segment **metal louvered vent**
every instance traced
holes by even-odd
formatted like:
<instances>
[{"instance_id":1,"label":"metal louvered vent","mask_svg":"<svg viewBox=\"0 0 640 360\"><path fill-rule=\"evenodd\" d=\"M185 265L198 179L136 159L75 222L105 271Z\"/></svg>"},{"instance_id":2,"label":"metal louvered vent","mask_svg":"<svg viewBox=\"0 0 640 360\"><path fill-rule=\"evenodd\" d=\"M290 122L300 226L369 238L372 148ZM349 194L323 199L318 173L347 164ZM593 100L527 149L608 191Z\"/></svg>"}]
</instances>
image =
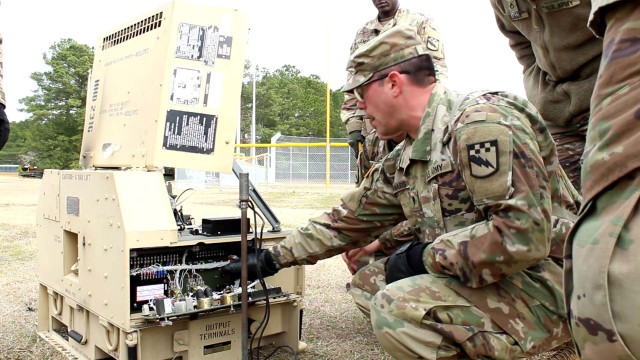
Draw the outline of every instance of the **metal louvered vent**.
<instances>
[{"instance_id":1,"label":"metal louvered vent","mask_svg":"<svg viewBox=\"0 0 640 360\"><path fill-rule=\"evenodd\" d=\"M103 39L102 50L110 48L131 39L160 27L162 23L163 11L158 13L120 30L104 38Z\"/></svg>"}]
</instances>

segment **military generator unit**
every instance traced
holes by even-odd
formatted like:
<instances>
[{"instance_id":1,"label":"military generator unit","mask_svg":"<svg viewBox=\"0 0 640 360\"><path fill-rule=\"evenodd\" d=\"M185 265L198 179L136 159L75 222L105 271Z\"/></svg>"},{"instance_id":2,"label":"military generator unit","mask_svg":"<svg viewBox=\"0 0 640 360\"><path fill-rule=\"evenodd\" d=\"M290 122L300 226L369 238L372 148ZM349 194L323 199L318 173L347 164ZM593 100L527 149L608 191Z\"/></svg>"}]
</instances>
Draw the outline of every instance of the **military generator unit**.
<instances>
[{"instance_id":1,"label":"military generator unit","mask_svg":"<svg viewBox=\"0 0 640 360\"><path fill-rule=\"evenodd\" d=\"M79 170L45 170L37 213L38 278L39 286L38 334L71 359L147 359L151 360L242 359L249 348L269 344L297 349L304 347L300 340L304 272L302 267L295 267L246 285L220 271L221 267L256 246L269 247L287 235L279 226L263 234L245 209L269 209L244 175L233 168L234 142L239 116L241 87L248 34L248 17L240 11L188 0L174 0L98 37L93 68L90 75ZM172 183L175 168L235 173L240 177L238 216L195 218L181 207L181 194L174 194Z\"/></svg>"}]
</instances>

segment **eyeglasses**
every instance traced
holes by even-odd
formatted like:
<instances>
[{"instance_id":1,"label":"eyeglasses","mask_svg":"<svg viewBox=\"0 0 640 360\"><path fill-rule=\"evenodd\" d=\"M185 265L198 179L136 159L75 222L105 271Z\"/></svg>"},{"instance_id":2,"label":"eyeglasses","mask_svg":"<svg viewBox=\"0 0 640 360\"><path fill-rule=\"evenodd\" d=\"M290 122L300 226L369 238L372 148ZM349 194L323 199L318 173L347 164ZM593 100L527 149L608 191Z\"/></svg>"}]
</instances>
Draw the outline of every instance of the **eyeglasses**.
<instances>
[{"instance_id":1,"label":"eyeglasses","mask_svg":"<svg viewBox=\"0 0 640 360\"><path fill-rule=\"evenodd\" d=\"M377 81L382 80L388 77L391 73L392 72L385 74L366 82L354 89L353 88L353 93L356 99L360 102L364 102L364 98L365 94L364 90L365 86ZM408 71L398 71L398 73L403 74L410 74L410 72Z\"/></svg>"}]
</instances>

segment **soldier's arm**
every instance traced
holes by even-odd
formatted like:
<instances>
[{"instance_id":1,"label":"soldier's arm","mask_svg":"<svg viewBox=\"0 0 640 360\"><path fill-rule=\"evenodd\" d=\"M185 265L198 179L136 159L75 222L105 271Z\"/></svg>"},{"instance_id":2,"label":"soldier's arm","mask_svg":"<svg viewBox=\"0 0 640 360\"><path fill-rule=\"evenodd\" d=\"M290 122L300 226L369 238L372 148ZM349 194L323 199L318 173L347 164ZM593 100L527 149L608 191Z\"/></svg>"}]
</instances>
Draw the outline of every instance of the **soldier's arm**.
<instances>
[{"instance_id":1,"label":"soldier's arm","mask_svg":"<svg viewBox=\"0 0 640 360\"><path fill-rule=\"evenodd\" d=\"M341 107L340 116L347 129L347 133L350 133L354 131L361 131L363 126L363 117L361 114L357 114L357 100L353 94L345 92L343 105ZM367 23L366 25L359 29L350 47L349 57L361 46L374 36L373 32L369 28ZM347 72L349 67L347 63Z\"/></svg>"},{"instance_id":2,"label":"soldier's arm","mask_svg":"<svg viewBox=\"0 0 640 360\"><path fill-rule=\"evenodd\" d=\"M404 243L412 241L420 241L419 227L414 217L403 221L386 231L377 238L381 246L382 251L388 254L394 251L398 247Z\"/></svg>"},{"instance_id":3,"label":"soldier's arm","mask_svg":"<svg viewBox=\"0 0 640 360\"><path fill-rule=\"evenodd\" d=\"M491 1L494 12L497 25L500 31L508 40L510 46L520 64L523 66L523 72L525 72L532 67L537 67L535 57L531 43L513 24L509 16L506 12L500 0L493 0ZM529 21L528 19L520 20L521 21Z\"/></svg>"},{"instance_id":4,"label":"soldier's arm","mask_svg":"<svg viewBox=\"0 0 640 360\"><path fill-rule=\"evenodd\" d=\"M433 19L426 17L420 24L417 30L417 32L423 41L433 61L436 74L437 80L443 84L446 84L448 77L448 69L445 61L444 42L441 35L437 29L437 27Z\"/></svg>"},{"instance_id":5,"label":"soldier's arm","mask_svg":"<svg viewBox=\"0 0 640 360\"><path fill-rule=\"evenodd\" d=\"M363 126L363 116L358 114L357 113L357 100L353 94L349 93L344 93L344 101L340 111L340 116L342 121L345 125L348 133L355 131L361 131Z\"/></svg>"},{"instance_id":6,"label":"soldier's arm","mask_svg":"<svg viewBox=\"0 0 640 360\"><path fill-rule=\"evenodd\" d=\"M485 221L440 236L422 254L427 270L431 273L441 273L459 278L461 282L473 288L486 285L523 270L546 258L550 249L551 207L549 181L534 133L520 113L501 107L484 105L475 107L474 122L467 118L466 123L457 127L453 136L452 151L478 212L484 215Z\"/></svg>"},{"instance_id":7,"label":"soldier's arm","mask_svg":"<svg viewBox=\"0 0 640 360\"><path fill-rule=\"evenodd\" d=\"M352 249L365 246L373 241L381 234L395 224L405 219L400 203L393 193L393 189L388 176L378 169L370 176L365 179L359 188L350 191L342 197L342 205L335 207L330 211L310 220L306 226L297 229L270 250L278 263L283 267L294 265L313 264L321 259L328 258Z\"/></svg>"}]
</instances>

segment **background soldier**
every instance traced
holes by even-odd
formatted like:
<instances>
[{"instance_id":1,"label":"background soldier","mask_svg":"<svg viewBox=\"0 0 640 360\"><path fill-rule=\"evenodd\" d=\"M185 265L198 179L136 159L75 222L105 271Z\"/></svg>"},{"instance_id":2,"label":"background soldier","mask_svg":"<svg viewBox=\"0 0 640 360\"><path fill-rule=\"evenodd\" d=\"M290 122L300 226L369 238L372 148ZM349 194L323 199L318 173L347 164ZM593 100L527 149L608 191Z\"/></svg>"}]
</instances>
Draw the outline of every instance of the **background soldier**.
<instances>
[{"instance_id":1,"label":"background soldier","mask_svg":"<svg viewBox=\"0 0 640 360\"><path fill-rule=\"evenodd\" d=\"M365 24L357 33L350 49L350 55L363 45L380 34L398 25L408 25L413 26L427 48L435 64L438 80L444 83L447 77L447 70L444 58L443 40L437 30L433 20L422 14L406 9L400 8L398 0L371 0L378 11L377 17ZM363 116L363 112L357 109L356 100L352 94L345 93L345 100L341 109L341 119L346 125L350 145L354 151L358 164L357 185L361 182L364 176L374 163L390 152L396 144L404 138L405 134L386 141L381 141ZM350 71L351 65L347 64L347 71ZM359 152L362 145L362 153Z\"/></svg>"},{"instance_id":2,"label":"background soldier","mask_svg":"<svg viewBox=\"0 0 640 360\"><path fill-rule=\"evenodd\" d=\"M572 252L572 266L567 266L566 283L566 296L569 301L572 332L583 359L640 359L640 316L638 312L640 297L637 282L640 271L640 217L638 205L640 197L640 158L637 153L640 142L640 6L637 1L594 0L589 25L595 34L604 38L602 61L591 104L592 113L587 136L582 178L584 202L580 218L570 236L568 250Z\"/></svg>"},{"instance_id":3,"label":"background soldier","mask_svg":"<svg viewBox=\"0 0 640 360\"><path fill-rule=\"evenodd\" d=\"M4 89L3 88L3 55L2 44L3 40L1 32L0 35L0 150L2 149L8 140L10 130L9 126L9 122L5 112L6 105Z\"/></svg>"},{"instance_id":4,"label":"background soldier","mask_svg":"<svg viewBox=\"0 0 640 360\"><path fill-rule=\"evenodd\" d=\"M576 206L568 191L572 188L558 164L553 141L534 107L525 100L504 92L477 92L464 96L448 90L436 82L434 67L424 43L410 26L396 26L364 45L351 56L355 71L342 91L351 91L383 141L401 132L408 136L366 176L360 187L344 194L341 205L314 219L272 248L257 251L249 256L249 269L259 269L265 276L273 274L283 267L299 264L311 264L353 248L365 246L394 225L406 221L417 226L420 242L403 243L389 258L367 265L355 275L351 288L354 299L361 310L370 315L375 334L386 351L398 358L456 358L460 356L507 359L532 355L561 345L570 339L562 298L562 270L558 263L564 238ZM223 270L239 276L240 262L235 260Z\"/></svg>"},{"instance_id":5,"label":"background soldier","mask_svg":"<svg viewBox=\"0 0 640 360\"><path fill-rule=\"evenodd\" d=\"M491 0L499 29L508 38L510 46L523 67L524 85L528 100L536 107L546 122L556 144L560 163L576 188L580 190L580 160L584 147L589 115L589 104L599 67L602 49L602 41L593 35L586 25L591 7L591 0L569 1Z\"/></svg>"}]
</instances>

